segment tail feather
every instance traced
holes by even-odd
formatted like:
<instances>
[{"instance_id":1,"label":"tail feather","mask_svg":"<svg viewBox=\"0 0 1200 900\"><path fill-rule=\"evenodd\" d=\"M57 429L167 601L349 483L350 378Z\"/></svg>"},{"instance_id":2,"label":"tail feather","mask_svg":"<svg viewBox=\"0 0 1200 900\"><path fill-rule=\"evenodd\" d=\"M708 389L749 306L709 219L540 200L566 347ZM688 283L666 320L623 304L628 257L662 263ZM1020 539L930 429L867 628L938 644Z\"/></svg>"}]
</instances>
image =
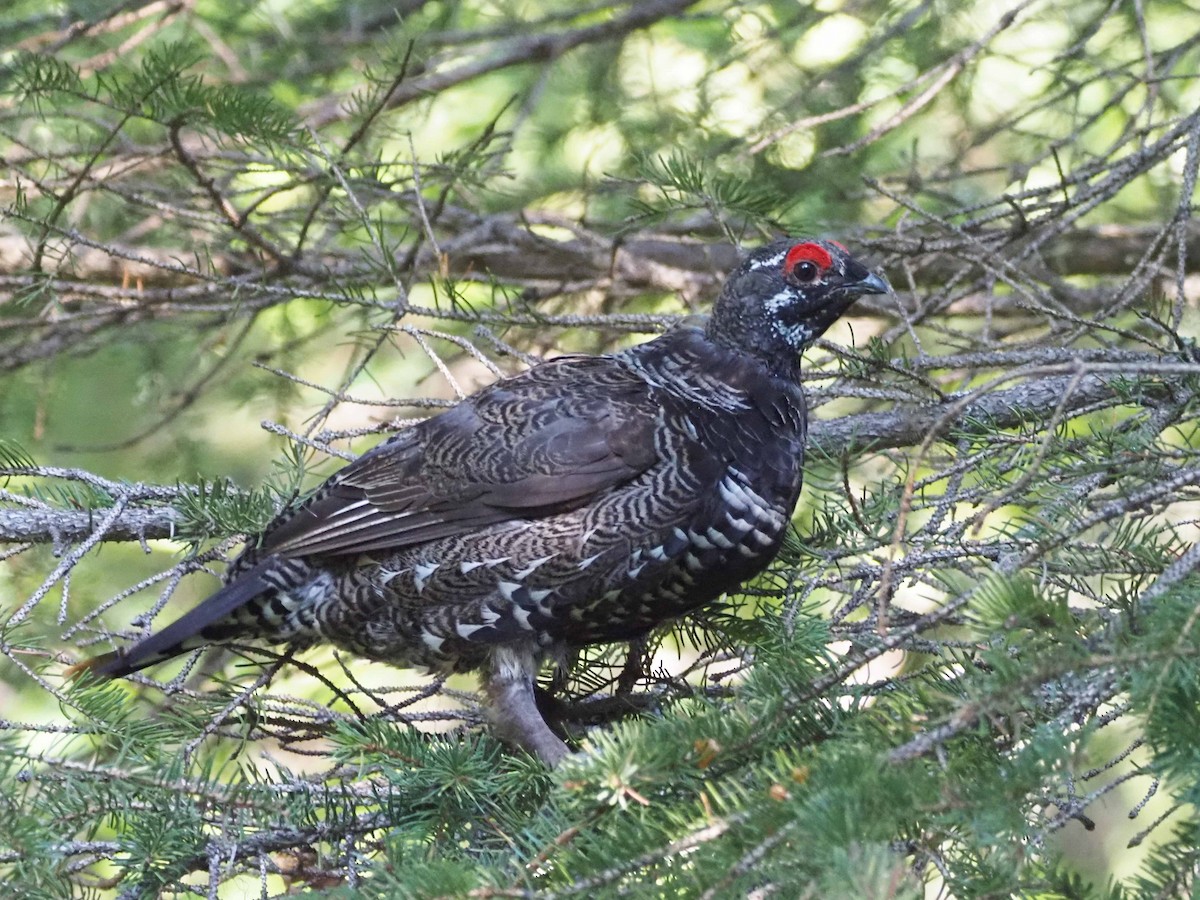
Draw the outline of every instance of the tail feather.
<instances>
[{"instance_id":1,"label":"tail feather","mask_svg":"<svg viewBox=\"0 0 1200 900\"><path fill-rule=\"evenodd\" d=\"M279 562L275 557L267 557L162 630L149 636L128 648L99 655L70 668L67 673L71 678L87 671L101 678L120 678L210 642L203 633L257 597L276 588L263 575Z\"/></svg>"}]
</instances>

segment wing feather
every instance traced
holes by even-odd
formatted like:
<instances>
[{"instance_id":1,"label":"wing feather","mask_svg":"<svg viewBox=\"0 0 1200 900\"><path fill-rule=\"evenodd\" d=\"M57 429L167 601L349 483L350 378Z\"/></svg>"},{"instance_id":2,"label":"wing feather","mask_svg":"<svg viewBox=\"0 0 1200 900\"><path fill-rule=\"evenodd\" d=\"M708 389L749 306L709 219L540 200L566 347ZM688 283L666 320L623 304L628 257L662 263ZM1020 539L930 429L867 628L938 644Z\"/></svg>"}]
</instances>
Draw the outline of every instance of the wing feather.
<instances>
[{"instance_id":1,"label":"wing feather","mask_svg":"<svg viewBox=\"0 0 1200 900\"><path fill-rule=\"evenodd\" d=\"M628 366L612 357L572 357L552 361L479 392L445 413L403 431L341 470L306 503L277 521L265 534L259 551L284 556L350 554L408 546L513 519L542 517L581 506L593 497L637 477L658 461L653 434L662 413L652 387Z\"/></svg>"}]
</instances>

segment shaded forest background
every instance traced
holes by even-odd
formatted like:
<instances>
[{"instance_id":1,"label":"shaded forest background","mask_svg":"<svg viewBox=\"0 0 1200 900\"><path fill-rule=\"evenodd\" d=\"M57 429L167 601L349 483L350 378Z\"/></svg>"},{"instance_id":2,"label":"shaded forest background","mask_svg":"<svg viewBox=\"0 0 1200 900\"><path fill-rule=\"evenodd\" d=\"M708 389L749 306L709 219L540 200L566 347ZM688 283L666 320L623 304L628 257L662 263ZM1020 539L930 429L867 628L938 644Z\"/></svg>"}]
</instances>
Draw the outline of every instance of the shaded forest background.
<instances>
[{"instance_id":1,"label":"shaded forest background","mask_svg":"<svg viewBox=\"0 0 1200 900\"><path fill-rule=\"evenodd\" d=\"M615 2L78 2L10 0L0 19L0 882L17 897L271 897L306 890L329 896L1181 896L1193 890L1200 861L1200 665L1199 227L1194 218L1200 150L1200 5L1182 0L1086 2ZM444 682L315 650L288 664L261 651L213 652L109 686L67 680L68 665L146 633L207 594L242 535L384 435L546 355L624 347L707 307L740 248L785 233L835 236L888 273L896 295L863 301L806 356L813 450L794 532L771 571L728 602L638 646L597 649L547 679L585 752L556 773L499 746L485 729L470 679Z\"/></svg>"}]
</instances>

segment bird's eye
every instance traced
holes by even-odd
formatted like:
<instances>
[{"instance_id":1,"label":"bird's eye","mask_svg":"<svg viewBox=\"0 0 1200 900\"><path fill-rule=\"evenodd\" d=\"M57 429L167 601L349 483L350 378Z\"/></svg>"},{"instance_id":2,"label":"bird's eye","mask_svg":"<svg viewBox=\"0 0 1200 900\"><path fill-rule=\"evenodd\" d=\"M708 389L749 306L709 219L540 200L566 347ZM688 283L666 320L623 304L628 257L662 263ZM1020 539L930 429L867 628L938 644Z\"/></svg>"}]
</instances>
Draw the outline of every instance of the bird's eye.
<instances>
[{"instance_id":1,"label":"bird's eye","mask_svg":"<svg viewBox=\"0 0 1200 900\"><path fill-rule=\"evenodd\" d=\"M827 250L816 242L803 242L793 246L786 255L783 265L783 273L795 283L810 284L817 282L832 265L832 258Z\"/></svg>"},{"instance_id":2,"label":"bird's eye","mask_svg":"<svg viewBox=\"0 0 1200 900\"><path fill-rule=\"evenodd\" d=\"M800 282L813 282L818 278L820 271L814 262L805 260L796 265L793 270L793 274Z\"/></svg>"}]
</instances>

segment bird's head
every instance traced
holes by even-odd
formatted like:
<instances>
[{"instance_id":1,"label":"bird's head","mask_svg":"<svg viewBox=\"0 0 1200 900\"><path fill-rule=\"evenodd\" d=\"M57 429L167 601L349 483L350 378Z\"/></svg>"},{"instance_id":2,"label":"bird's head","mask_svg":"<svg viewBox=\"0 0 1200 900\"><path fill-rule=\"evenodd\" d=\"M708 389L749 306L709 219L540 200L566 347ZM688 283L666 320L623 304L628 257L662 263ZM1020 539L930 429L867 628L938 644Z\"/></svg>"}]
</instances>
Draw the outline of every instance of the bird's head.
<instances>
[{"instance_id":1,"label":"bird's head","mask_svg":"<svg viewBox=\"0 0 1200 900\"><path fill-rule=\"evenodd\" d=\"M762 358L774 371L795 370L802 350L818 338L860 295L888 293L890 288L884 279L850 256L848 250L838 242L815 239L784 239L756 249L730 274L715 304L706 330L710 340Z\"/></svg>"}]
</instances>

